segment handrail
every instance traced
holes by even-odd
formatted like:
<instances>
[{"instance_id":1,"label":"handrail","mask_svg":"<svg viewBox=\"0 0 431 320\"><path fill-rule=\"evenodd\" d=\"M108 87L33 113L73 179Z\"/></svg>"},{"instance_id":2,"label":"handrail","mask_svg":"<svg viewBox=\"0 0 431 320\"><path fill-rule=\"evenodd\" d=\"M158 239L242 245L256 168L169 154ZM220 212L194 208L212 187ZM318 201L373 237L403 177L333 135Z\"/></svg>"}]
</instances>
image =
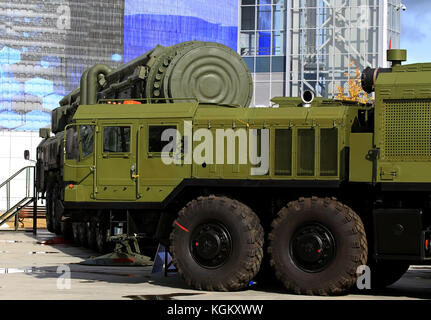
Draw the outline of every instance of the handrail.
<instances>
[{"instance_id":1,"label":"handrail","mask_svg":"<svg viewBox=\"0 0 431 320\"><path fill-rule=\"evenodd\" d=\"M38 199L36 189L36 181L35 183L36 175L36 166L27 166L22 168L16 172L5 181L0 184L0 189L6 185L6 211L0 215L0 226L7 222L10 218L15 217L15 232L18 228L18 224L20 208L25 207L33 201L33 233L36 234L37 230L37 201ZM20 200L11 206L11 200L10 189L11 181L24 171L26 172L25 181L26 184L25 189L25 197ZM31 186L31 169L33 169L33 186Z\"/></svg>"},{"instance_id":2,"label":"handrail","mask_svg":"<svg viewBox=\"0 0 431 320\"><path fill-rule=\"evenodd\" d=\"M28 169L35 168L35 166L27 166L22 168L14 174L1 184L0 183L0 188L1 188L16 177L18 175L26 169Z\"/></svg>"},{"instance_id":3,"label":"handrail","mask_svg":"<svg viewBox=\"0 0 431 320\"><path fill-rule=\"evenodd\" d=\"M199 101L196 97L192 97L186 98L188 97L178 98L161 97L157 98L135 98L137 99L132 98L114 99L100 99L96 102L99 104L111 102L116 102L134 100L132 101L144 102L148 102L160 100L167 100L172 101L176 100L183 101L193 100L194 102L199 103Z\"/></svg>"}]
</instances>

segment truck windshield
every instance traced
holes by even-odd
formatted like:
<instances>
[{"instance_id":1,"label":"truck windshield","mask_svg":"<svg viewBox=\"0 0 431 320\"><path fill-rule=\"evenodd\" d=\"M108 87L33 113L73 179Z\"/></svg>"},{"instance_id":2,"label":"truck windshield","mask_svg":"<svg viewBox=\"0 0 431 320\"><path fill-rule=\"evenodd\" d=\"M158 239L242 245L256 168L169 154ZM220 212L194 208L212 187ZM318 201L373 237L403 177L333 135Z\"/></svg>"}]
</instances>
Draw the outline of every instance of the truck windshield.
<instances>
[{"instance_id":1,"label":"truck windshield","mask_svg":"<svg viewBox=\"0 0 431 320\"><path fill-rule=\"evenodd\" d=\"M81 146L82 158L85 158L93 153L94 147L94 125L81 125L80 128L80 140Z\"/></svg>"},{"instance_id":2,"label":"truck windshield","mask_svg":"<svg viewBox=\"0 0 431 320\"><path fill-rule=\"evenodd\" d=\"M65 147L66 151L66 159L69 160L75 160L79 161L79 157L78 136L78 132L76 127L72 126L67 129L66 134L66 143Z\"/></svg>"}]
</instances>

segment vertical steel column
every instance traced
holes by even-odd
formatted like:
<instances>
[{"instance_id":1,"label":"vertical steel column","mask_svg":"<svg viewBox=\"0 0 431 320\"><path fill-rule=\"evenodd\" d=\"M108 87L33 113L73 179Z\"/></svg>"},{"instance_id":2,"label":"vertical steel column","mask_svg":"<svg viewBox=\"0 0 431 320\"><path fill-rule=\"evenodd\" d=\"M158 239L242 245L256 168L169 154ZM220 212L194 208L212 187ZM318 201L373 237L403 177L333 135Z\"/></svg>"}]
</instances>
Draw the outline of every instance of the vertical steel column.
<instances>
[{"instance_id":1,"label":"vertical steel column","mask_svg":"<svg viewBox=\"0 0 431 320\"><path fill-rule=\"evenodd\" d=\"M36 235L37 233L37 204L38 198L37 200L36 183L36 178L35 167L33 167L33 234ZM28 169L31 170L31 168Z\"/></svg>"},{"instance_id":2,"label":"vertical steel column","mask_svg":"<svg viewBox=\"0 0 431 320\"><path fill-rule=\"evenodd\" d=\"M167 277L168 273L168 248L164 246L165 252L164 270L164 276Z\"/></svg>"}]
</instances>

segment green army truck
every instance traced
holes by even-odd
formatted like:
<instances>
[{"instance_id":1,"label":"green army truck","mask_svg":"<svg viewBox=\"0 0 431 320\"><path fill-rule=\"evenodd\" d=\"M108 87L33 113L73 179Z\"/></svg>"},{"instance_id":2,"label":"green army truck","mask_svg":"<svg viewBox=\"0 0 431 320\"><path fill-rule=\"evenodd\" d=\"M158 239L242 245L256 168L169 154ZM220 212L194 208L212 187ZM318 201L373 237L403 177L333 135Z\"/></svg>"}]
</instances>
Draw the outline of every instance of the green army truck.
<instances>
[{"instance_id":1,"label":"green army truck","mask_svg":"<svg viewBox=\"0 0 431 320\"><path fill-rule=\"evenodd\" d=\"M189 285L197 289L226 291L246 288L255 277L264 280L273 273L290 291L300 294L330 295L343 293L354 286L364 265L370 266L372 287L382 287L394 283L404 274L411 264L427 264L431 256L430 242L431 142L431 64L400 65L405 59L405 50L390 50L387 57L394 65L389 69L366 69L361 77L364 90L375 93L375 104L364 104L320 98L306 90L300 98L273 98L274 106L267 108L248 108L252 95L252 79L246 65L235 52L219 44L192 42L166 48L159 47L114 71L99 64L83 73L80 87L64 98L59 108L53 111L53 137L44 129L40 133L45 139L37 149L37 190L47 198L47 222L50 230L73 238L75 242L91 246L102 252L108 250L110 238L119 233L138 236L145 248L160 243L168 247L177 270Z\"/></svg>"}]
</instances>

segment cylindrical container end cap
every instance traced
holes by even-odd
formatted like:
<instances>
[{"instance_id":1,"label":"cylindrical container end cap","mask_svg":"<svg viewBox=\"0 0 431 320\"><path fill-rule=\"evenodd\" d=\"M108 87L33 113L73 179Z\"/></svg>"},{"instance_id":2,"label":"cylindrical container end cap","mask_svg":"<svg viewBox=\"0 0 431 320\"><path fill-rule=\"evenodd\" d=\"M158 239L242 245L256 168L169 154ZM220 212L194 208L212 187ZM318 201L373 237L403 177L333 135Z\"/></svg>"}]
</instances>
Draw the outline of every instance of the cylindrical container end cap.
<instances>
[{"instance_id":1,"label":"cylindrical container end cap","mask_svg":"<svg viewBox=\"0 0 431 320\"><path fill-rule=\"evenodd\" d=\"M387 51L387 60L393 62L402 62L407 61L407 50L399 49L391 49Z\"/></svg>"}]
</instances>

